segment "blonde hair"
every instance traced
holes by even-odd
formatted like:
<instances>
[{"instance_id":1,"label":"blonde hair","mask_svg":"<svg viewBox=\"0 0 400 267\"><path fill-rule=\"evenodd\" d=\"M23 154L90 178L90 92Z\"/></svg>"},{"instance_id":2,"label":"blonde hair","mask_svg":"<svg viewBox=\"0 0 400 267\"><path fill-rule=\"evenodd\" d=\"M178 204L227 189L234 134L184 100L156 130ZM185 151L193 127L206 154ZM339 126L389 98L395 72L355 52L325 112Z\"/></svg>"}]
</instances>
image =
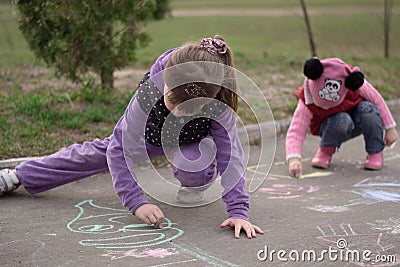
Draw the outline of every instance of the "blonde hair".
<instances>
[{"instance_id":1,"label":"blonde hair","mask_svg":"<svg viewBox=\"0 0 400 267\"><path fill-rule=\"evenodd\" d=\"M222 72L217 70L212 66L202 70L204 72L214 76L219 74L221 81L220 86L215 84L209 84L202 82L198 84L205 89L199 97L211 97L218 90L223 102L236 111L238 106L237 85L234 69L234 65L233 52L227 44L226 49L223 53L213 53L208 50L207 47L202 46L200 41L197 42L187 43L172 53L170 58L166 65L166 68L164 72L164 81L167 85L174 78L174 74L168 72L168 68L181 64L191 62L212 62L222 64L227 66L230 68L223 68ZM175 88L171 88L173 101L177 104L179 104L194 97L183 94L184 86L179 86ZM213 39L224 41L223 37L217 34Z\"/></svg>"}]
</instances>

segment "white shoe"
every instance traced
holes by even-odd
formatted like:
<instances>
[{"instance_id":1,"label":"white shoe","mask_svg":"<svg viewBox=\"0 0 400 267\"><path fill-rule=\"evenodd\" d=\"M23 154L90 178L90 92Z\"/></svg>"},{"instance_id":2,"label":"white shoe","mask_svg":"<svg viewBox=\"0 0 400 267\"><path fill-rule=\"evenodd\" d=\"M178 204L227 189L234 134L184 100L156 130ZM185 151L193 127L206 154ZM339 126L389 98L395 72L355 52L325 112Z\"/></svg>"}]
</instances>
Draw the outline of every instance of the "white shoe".
<instances>
[{"instance_id":1,"label":"white shoe","mask_svg":"<svg viewBox=\"0 0 400 267\"><path fill-rule=\"evenodd\" d=\"M0 193L10 192L16 190L21 184L16 174L16 171L11 169L3 169L1 170L0 171Z\"/></svg>"}]
</instances>

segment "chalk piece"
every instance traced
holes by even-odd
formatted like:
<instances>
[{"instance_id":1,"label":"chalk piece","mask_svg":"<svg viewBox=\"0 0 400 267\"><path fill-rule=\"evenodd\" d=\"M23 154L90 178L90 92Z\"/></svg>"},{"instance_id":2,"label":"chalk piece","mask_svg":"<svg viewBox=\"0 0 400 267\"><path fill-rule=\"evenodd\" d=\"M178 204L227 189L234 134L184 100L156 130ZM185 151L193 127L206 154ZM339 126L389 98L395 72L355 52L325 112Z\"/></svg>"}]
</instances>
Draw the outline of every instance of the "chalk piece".
<instances>
[{"instance_id":1,"label":"chalk piece","mask_svg":"<svg viewBox=\"0 0 400 267\"><path fill-rule=\"evenodd\" d=\"M395 146L397 142L398 141L394 142L388 147L391 149L393 149Z\"/></svg>"},{"instance_id":2,"label":"chalk piece","mask_svg":"<svg viewBox=\"0 0 400 267\"><path fill-rule=\"evenodd\" d=\"M328 176L332 175L332 172L314 172L312 173L303 175L299 177L300 179L311 178L315 178L319 177Z\"/></svg>"}]
</instances>

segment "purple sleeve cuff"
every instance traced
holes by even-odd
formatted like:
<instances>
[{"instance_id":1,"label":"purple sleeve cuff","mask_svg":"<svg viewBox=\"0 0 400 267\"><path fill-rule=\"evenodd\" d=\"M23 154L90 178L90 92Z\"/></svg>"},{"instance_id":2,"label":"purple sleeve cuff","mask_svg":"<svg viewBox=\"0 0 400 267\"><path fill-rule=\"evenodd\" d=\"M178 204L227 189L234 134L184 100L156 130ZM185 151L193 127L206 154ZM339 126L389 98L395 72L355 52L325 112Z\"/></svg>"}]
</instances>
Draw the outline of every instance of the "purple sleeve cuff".
<instances>
[{"instance_id":1,"label":"purple sleeve cuff","mask_svg":"<svg viewBox=\"0 0 400 267\"><path fill-rule=\"evenodd\" d=\"M229 218L235 218L242 219L248 221L249 221L248 212L248 210L246 209L234 209L230 211L229 212Z\"/></svg>"},{"instance_id":2,"label":"purple sleeve cuff","mask_svg":"<svg viewBox=\"0 0 400 267\"><path fill-rule=\"evenodd\" d=\"M249 201L249 195L245 193L245 180L243 176L238 183L226 194L222 197L227 206L227 211L230 219L231 218L240 218L246 220L248 220Z\"/></svg>"}]
</instances>

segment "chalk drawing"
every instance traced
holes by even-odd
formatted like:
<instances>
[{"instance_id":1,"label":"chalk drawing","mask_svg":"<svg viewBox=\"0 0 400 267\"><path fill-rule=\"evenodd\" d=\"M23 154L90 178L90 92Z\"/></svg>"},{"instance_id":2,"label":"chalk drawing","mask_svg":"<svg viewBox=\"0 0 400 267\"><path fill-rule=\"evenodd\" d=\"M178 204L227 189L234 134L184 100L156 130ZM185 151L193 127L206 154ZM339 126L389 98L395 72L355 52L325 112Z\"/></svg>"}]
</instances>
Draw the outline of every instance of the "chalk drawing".
<instances>
[{"instance_id":1,"label":"chalk drawing","mask_svg":"<svg viewBox=\"0 0 400 267\"><path fill-rule=\"evenodd\" d=\"M92 200L85 200L74 206L80 210L79 214L72 221L68 223L67 227L71 232L90 234L100 236L102 238L80 240L79 243L84 246L92 246L97 248L112 249L110 248L119 249L123 248L128 249L139 248L157 245L165 243L175 239L183 234L183 230L173 227L171 221L166 218L162 228L155 229L150 227L146 224L130 224L128 220L132 219L132 214L125 210L102 207L94 204ZM122 232L127 235L121 235ZM99 214L99 212L104 212Z\"/></svg>"},{"instance_id":2,"label":"chalk drawing","mask_svg":"<svg viewBox=\"0 0 400 267\"><path fill-rule=\"evenodd\" d=\"M385 160L386 162L389 161L393 160L398 159L400 158L400 154L396 153L394 155L390 156L385 156Z\"/></svg>"},{"instance_id":3,"label":"chalk drawing","mask_svg":"<svg viewBox=\"0 0 400 267\"><path fill-rule=\"evenodd\" d=\"M183 244L179 244L176 242L174 242L170 245L174 246L184 253L191 256L203 261L204 262L208 263L208 265L222 267L226 266L233 267L239 267L239 265L236 265L215 257L206 253L200 249L194 246L191 246Z\"/></svg>"},{"instance_id":4,"label":"chalk drawing","mask_svg":"<svg viewBox=\"0 0 400 267\"><path fill-rule=\"evenodd\" d=\"M381 202L400 202L400 195L399 193L382 190L370 189L364 189L360 190L351 190L352 193L357 194L361 196L366 199L370 199L372 203L368 203L371 204Z\"/></svg>"},{"instance_id":5,"label":"chalk drawing","mask_svg":"<svg viewBox=\"0 0 400 267\"><path fill-rule=\"evenodd\" d=\"M370 177L362 180L353 185L354 190L343 190L343 192L349 192L361 197L353 199L344 204L340 205L315 205L307 208L309 209L317 211L326 213L331 212L341 212L350 210L350 207L354 206L363 205L371 205L376 203L385 202L389 202L400 203L400 179L390 176L378 176L374 177Z\"/></svg>"},{"instance_id":6,"label":"chalk drawing","mask_svg":"<svg viewBox=\"0 0 400 267\"><path fill-rule=\"evenodd\" d=\"M110 257L112 261L113 260L119 259L127 257L142 258L152 257L157 258L164 258L168 256L174 255L180 253L174 249L176 248L158 248L156 249L145 249L144 251L140 251L137 249L133 249L125 251L106 250L106 252L101 256Z\"/></svg>"},{"instance_id":7,"label":"chalk drawing","mask_svg":"<svg viewBox=\"0 0 400 267\"><path fill-rule=\"evenodd\" d=\"M350 224L341 223L338 228L335 229L335 228L330 225L326 225L322 226L316 225L317 228L321 234L321 235L316 238L324 240L330 242L333 244L336 244L336 239L331 240L331 237L338 237L355 236L357 235L353 228Z\"/></svg>"},{"instance_id":8,"label":"chalk drawing","mask_svg":"<svg viewBox=\"0 0 400 267\"><path fill-rule=\"evenodd\" d=\"M333 174L334 173L326 171L324 172L320 171L316 171L308 174L304 174L299 177L295 177L297 178L288 175L272 174L270 174L270 176L274 177L290 179L301 179L314 178L318 178L326 176L329 176Z\"/></svg>"},{"instance_id":9,"label":"chalk drawing","mask_svg":"<svg viewBox=\"0 0 400 267\"><path fill-rule=\"evenodd\" d=\"M259 189L259 191L265 193L269 195L271 195L266 198L271 199L288 199L297 198L303 196L303 195L315 192L319 190L319 187L310 185L311 186L297 186L297 185L273 183L268 187L264 187ZM268 177L267 181L268 180L273 181L279 180L277 178L273 177Z\"/></svg>"},{"instance_id":10,"label":"chalk drawing","mask_svg":"<svg viewBox=\"0 0 400 267\"><path fill-rule=\"evenodd\" d=\"M264 193L269 194L268 199L289 199L298 198L303 195L319 191L320 188L317 186L301 186L293 185L285 183L268 183L268 186L259 188L258 191ZM247 167L247 171L253 173L253 177L255 175L261 176L261 179L268 181L275 181L279 178L292 179L297 179L299 178L294 178L288 175L272 174L268 174L267 172L263 172L263 165L256 165ZM314 178L332 175L332 173L327 171L325 172L317 171L312 173L300 176L300 179L309 178ZM275 165L281 165L285 162L276 162ZM268 175L267 179L264 178Z\"/></svg>"},{"instance_id":11,"label":"chalk drawing","mask_svg":"<svg viewBox=\"0 0 400 267\"><path fill-rule=\"evenodd\" d=\"M394 177L390 176L378 176L374 177L370 177L362 180L354 185L354 187L399 187L400 189L400 180Z\"/></svg>"},{"instance_id":12,"label":"chalk drawing","mask_svg":"<svg viewBox=\"0 0 400 267\"><path fill-rule=\"evenodd\" d=\"M192 260L187 260L175 262L165 263L167 264L162 264L147 266L150 267L156 267L169 266L173 266L177 265L184 264L192 262L197 261L196 259L190 259ZM181 265L184 266L188 266L186 265Z\"/></svg>"},{"instance_id":13,"label":"chalk drawing","mask_svg":"<svg viewBox=\"0 0 400 267\"><path fill-rule=\"evenodd\" d=\"M390 218L387 220L376 220L375 223L370 223L368 224L372 226L372 230L373 229L386 232L390 234L400 234L400 218Z\"/></svg>"},{"instance_id":14,"label":"chalk drawing","mask_svg":"<svg viewBox=\"0 0 400 267\"><path fill-rule=\"evenodd\" d=\"M357 250L361 252L368 250L372 252L370 259L373 261L367 262L358 261L350 262L356 265L363 266L392 266L400 264L400 260L396 256L396 262L380 263L375 261L375 255L396 255L398 248L389 241L390 239L385 233L379 232L357 232L351 224L342 223L336 226L328 225L315 225L321 235L316 238L330 244L333 248L337 248L336 245L339 239L343 239L346 240L346 250Z\"/></svg>"},{"instance_id":15,"label":"chalk drawing","mask_svg":"<svg viewBox=\"0 0 400 267\"><path fill-rule=\"evenodd\" d=\"M224 260L210 255L196 247L177 243L174 240L183 235L184 231L172 225L176 225L166 218L163 224L163 228L154 228L146 224L131 224L132 214L125 210L105 207L94 204L92 200L85 200L74 206L79 209L79 214L67 224L67 228L74 233L97 236L98 238L85 239L78 242L83 246L95 247L106 250L102 256L115 260L130 257L143 259L148 258L164 258L173 256L181 253L193 258L186 260L180 261L173 263L169 262L159 266L172 265L176 263L183 263L197 261L202 261L211 266L224 266L235 267L236 265ZM159 245L170 246L160 248Z\"/></svg>"},{"instance_id":16,"label":"chalk drawing","mask_svg":"<svg viewBox=\"0 0 400 267\"><path fill-rule=\"evenodd\" d=\"M349 206L352 206L348 204L346 205L337 206L333 205L316 205L309 207L308 208L308 209L317 211L325 213L333 212L331 213L337 212L341 212L350 210Z\"/></svg>"}]
</instances>

